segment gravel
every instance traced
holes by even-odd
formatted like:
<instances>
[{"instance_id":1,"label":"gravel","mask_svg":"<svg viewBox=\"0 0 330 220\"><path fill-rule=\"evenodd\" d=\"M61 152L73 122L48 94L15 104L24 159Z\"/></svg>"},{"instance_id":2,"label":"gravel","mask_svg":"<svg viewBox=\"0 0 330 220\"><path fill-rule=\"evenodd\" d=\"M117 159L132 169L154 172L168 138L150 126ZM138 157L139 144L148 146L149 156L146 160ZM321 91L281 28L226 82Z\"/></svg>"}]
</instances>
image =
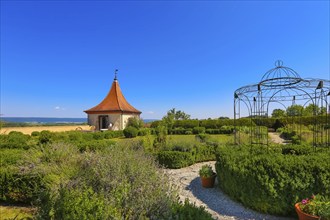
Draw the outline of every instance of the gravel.
<instances>
[{"instance_id":1,"label":"gravel","mask_svg":"<svg viewBox=\"0 0 330 220\"><path fill-rule=\"evenodd\" d=\"M259 213L250 209L246 208L239 203L232 200L225 194L221 190L218 186L217 180L214 188L202 188L198 172L201 166L205 164L210 164L214 169L215 162L208 162L198 163L188 167L180 169L165 169L165 172L168 173L173 183L178 186L180 200L183 201L187 198L193 203L198 206L204 206L206 210L210 213L214 219L227 220L249 220L255 219L259 220L263 219L268 220L293 220L293 218L275 216Z\"/></svg>"}]
</instances>

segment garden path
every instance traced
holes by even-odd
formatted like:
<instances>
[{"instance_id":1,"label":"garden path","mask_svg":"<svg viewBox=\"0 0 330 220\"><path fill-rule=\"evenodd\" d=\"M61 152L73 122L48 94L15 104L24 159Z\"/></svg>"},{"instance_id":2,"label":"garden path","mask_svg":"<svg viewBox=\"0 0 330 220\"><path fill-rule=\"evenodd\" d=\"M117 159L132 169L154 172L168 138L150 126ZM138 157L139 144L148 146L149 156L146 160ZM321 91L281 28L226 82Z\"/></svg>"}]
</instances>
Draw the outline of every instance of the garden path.
<instances>
[{"instance_id":1,"label":"garden path","mask_svg":"<svg viewBox=\"0 0 330 220\"><path fill-rule=\"evenodd\" d=\"M214 188L202 188L200 181L199 174L198 172L202 165L206 164L210 164L214 169L215 165L215 161L208 162L204 162L195 164L191 166L179 169L167 169L165 170L169 175L173 183L178 186L180 200L183 201L187 198L198 206L204 206L214 219L225 220L248 220L252 219L259 220L263 219L268 220L292 220L292 218L272 216L266 214L262 214L244 207L244 206L239 203L232 200L225 194L221 190L218 186L217 180Z\"/></svg>"},{"instance_id":2,"label":"garden path","mask_svg":"<svg viewBox=\"0 0 330 220\"><path fill-rule=\"evenodd\" d=\"M287 144L288 142L288 140L286 140L280 137L280 134L275 132L269 132L268 134L272 142L278 144Z\"/></svg>"}]
</instances>

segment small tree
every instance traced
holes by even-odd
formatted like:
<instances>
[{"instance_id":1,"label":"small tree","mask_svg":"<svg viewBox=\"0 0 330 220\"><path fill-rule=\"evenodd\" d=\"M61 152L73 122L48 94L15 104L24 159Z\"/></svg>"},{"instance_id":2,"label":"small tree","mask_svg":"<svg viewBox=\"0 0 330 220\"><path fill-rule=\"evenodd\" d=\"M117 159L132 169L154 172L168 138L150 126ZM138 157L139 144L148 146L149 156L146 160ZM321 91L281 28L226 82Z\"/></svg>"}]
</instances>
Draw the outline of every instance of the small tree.
<instances>
[{"instance_id":1,"label":"small tree","mask_svg":"<svg viewBox=\"0 0 330 220\"><path fill-rule=\"evenodd\" d=\"M288 107L286 111L287 115L290 116L302 116L304 109L304 107L300 105L293 105L289 107Z\"/></svg>"},{"instance_id":2,"label":"small tree","mask_svg":"<svg viewBox=\"0 0 330 220\"><path fill-rule=\"evenodd\" d=\"M189 115L182 111L176 111L176 110L174 107L167 112L167 115L162 118L163 123L167 128L168 130L172 130L174 124L176 120L186 120L190 119L190 115Z\"/></svg>"},{"instance_id":3,"label":"small tree","mask_svg":"<svg viewBox=\"0 0 330 220\"><path fill-rule=\"evenodd\" d=\"M154 141L153 146L156 148L164 147L166 145L167 133L167 128L164 126L160 126L162 125L158 126L155 130L156 134L156 137Z\"/></svg>"},{"instance_id":4,"label":"small tree","mask_svg":"<svg viewBox=\"0 0 330 220\"><path fill-rule=\"evenodd\" d=\"M275 118L281 118L286 116L286 112L284 110L280 109L274 109L272 113L272 117Z\"/></svg>"}]
</instances>

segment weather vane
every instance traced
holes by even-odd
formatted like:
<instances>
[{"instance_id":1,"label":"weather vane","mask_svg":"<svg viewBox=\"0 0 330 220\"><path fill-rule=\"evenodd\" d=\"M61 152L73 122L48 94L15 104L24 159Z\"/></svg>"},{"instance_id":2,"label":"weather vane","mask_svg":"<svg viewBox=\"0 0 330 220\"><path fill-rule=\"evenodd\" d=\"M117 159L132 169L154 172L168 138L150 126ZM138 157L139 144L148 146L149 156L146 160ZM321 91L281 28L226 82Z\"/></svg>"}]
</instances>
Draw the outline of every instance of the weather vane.
<instances>
[{"instance_id":1,"label":"weather vane","mask_svg":"<svg viewBox=\"0 0 330 220\"><path fill-rule=\"evenodd\" d=\"M117 80L117 75L118 69L115 69L115 76L114 80Z\"/></svg>"}]
</instances>

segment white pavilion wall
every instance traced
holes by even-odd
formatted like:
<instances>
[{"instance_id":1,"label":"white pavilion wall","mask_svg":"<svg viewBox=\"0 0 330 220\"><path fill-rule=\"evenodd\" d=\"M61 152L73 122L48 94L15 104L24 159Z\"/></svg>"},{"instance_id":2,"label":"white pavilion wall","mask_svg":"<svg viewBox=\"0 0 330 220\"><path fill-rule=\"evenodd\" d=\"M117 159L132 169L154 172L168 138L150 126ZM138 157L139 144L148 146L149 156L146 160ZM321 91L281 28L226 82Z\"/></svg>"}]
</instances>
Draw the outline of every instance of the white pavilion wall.
<instances>
[{"instance_id":1,"label":"white pavilion wall","mask_svg":"<svg viewBox=\"0 0 330 220\"><path fill-rule=\"evenodd\" d=\"M88 117L88 124L91 126L95 126L96 131L97 130L100 130L99 124L100 125L99 121L99 117L102 116L108 116L109 120L109 121L112 125L111 130L121 130L125 129L126 126L129 118L134 117L139 118L139 115L137 114L89 114Z\"/></svg>"}]
</instances>

